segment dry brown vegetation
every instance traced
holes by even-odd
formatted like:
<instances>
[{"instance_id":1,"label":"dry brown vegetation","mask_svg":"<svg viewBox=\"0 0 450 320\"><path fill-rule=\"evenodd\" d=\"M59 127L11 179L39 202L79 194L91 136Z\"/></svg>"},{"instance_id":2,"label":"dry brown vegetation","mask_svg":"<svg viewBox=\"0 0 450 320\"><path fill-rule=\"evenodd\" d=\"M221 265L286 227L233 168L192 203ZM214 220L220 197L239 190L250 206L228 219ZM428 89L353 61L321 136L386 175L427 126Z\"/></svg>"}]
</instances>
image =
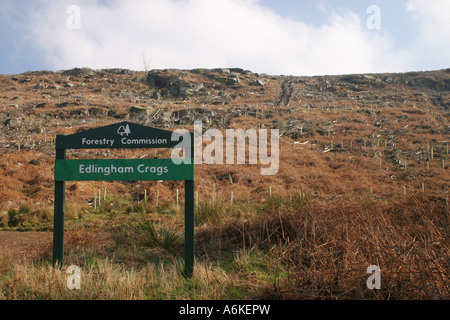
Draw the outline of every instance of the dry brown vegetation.
<instances>
[{"instance_id":1,"label":"dry brown vegetation","mask_svg":"<svg viewBox=\"0 0 450 320\"><path fill-rule=\"evenodd\" d=\"M286 276L280 278L272 285L259 289L259 298L272 299L392 299L396 300L423 299L447 299L450 293L449 282L449 229L448 198L418 196L402 200L388 202L344 203L338 202L327 205L314 204L298 209L283 205L274 207L268 214L259 216L245 223L232 223L200 234L201 243L213 243L222 242L222 250L227 251L227 245L243 247L247 251L264 249L276 255L275 265L267 265L268 270L282 267L286 269ZM364 271L371 265L380 266L382 277L382 289L373 291L367 289L365 282L368 276Z\"/></svg>"},{"instance_id":2,"label":"dry brown vegetation","mask_svg":"<svg viewBox=\"0 0 450 320\"><path fill-rule=\"evenodd\" d=\"M418 73L313 77L294 77L259 75L241 70L198 70L173 70L146 72L100 70L88 75L73 71L27 73L15 76L0 75L0 226L7 230L47 231L45 240L30 240L30 248L8 245L10 237L24 235L10 232L1 244L0 299L61 298L177 299L182 298L224 299L229 298L306 299L449 299L449 243L448 163L450 88L450 70ZM183 227L182 209L175 207L175 189L183 196L183 184L176 182L71 182L66 187L68 227L66 238L67 262L84 268L89 286L79 295L64 291L63 271L52 270L51 275L42 275L52 267L42 262L50 260L52 223L54 140L55 134L68 134L125 120L169 130L182 127L192 131L193 120L203 120L205 130L209 128L275 128L280 130L280 168L275 176L261 176L259 165L196 165L195 180L199 201L196 212L196 272L192 281L198 284L193 290L190 280L179 278L171 285L169 280L181 267L182 250L170 241ZM165 150L94 150L68 152L68 158L137 158L170 157ZM368 290L366 268L376 264L381 268L382 286L381 290ZM139 217L148 220L138 227L155 234L154 240L133 238L133 221L142 222ZM149 113L135 115L129 110L136 105L147 107ZM101 205L93 204L99 190L108 194ZM32 279L36 290L30 290L25 279ZM158 191L159 208L155 206ZM142 202L147 190L147 203ZM125 273L130 281L122 281ZM254 85L256 79L264 84Z\"/></svg>"}]
</instances>

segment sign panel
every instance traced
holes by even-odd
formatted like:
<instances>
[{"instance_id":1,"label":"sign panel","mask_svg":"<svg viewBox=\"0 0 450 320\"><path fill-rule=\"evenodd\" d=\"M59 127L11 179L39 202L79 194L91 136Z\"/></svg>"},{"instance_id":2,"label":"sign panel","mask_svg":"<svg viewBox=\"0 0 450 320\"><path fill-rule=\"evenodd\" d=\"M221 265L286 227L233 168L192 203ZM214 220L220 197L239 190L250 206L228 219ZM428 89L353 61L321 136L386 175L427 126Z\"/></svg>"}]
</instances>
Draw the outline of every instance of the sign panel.
<instances>
[{"instance_id":1,"label":"sign panel","mask_svg":"<svg viewBox=\"0 0 450 320\"><path fill-rule=\"evenodd\" d=\"M178 134L176 141L172 141L172 132L144 126L137 124L126 122L120 123L76 133L71 135L57 135L56 140L55 147L61 149L106 149L129 148L174 148L182 139Z\"/></svg>"},{"instance_id":2,"label":"sign panel","mask_svg":"<svg viewBox=\"0 0 450 320\"><path fill-rule=\"evenodd\" d=\"M171 132L127 122L123 122L70 135L58 135L55 142L56 156L54 169L55 183L54 221L53 242L53 260L55 264L62 264L64 256L65 187L65 181L153 181L158 180L185 181L185 277L191 277L193 273L194 257L194 160L193 133L185 133ZM180 142L185 142L184 138L189 138L191 164L175 164L172 159L106 159L66 160L66 149L102 149L133 148L170 148L179 147Z\"/></svg>"},{"instance_id":3,"label":"sign panel","mask_svg":"<svg viewBox=\"0 0 450 320\"><path fill-rule=\"evenodd\" d=\"M95 159L93 160L55 160L55 181L156 181L160 180L165 181L173 181L194 180L194 168L193 164L183 164L175 165L171 159Z\"/></svg>"}]
</instances>

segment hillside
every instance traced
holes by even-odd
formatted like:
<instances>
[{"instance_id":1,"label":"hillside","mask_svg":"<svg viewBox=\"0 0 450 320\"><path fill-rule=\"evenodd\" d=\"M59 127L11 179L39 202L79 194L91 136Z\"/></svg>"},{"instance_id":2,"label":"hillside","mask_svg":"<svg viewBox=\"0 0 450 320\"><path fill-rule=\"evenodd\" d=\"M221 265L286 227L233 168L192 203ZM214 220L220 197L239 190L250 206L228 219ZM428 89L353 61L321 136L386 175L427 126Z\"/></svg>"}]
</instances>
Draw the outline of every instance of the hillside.
<instances>
[{"instance_id":1,"label":"hillside","mask_svg":"<svg viewBox=\"0 0 450 320\"><path fill-rule=\"evenodd\" d=\"M58 72L42 71L0 76L0 201L4 209L23 203L51 203L53 199L53 184L54 138L56 134L68 134L125 120L168 130L179 128L193 130L193 121L202 120L204 129L253 128L279 129L281 134L279 172L273 176L261 176L258 165L196 165L196 189L201 197L210 197L214 183L219 197L229 198L233 190L235 200L268 198L269 193L303 192L312 198L323 200L368 198L372 187L372 197L382 199L403 195L404 189L409 194L425 191L431 194L448 194L448 144L450 140L449 114L450 106L450 69L430 72L304 77L259 75L242 69L153 70L147 73L121 69L94 70L85 67ZM149 190L149 197L155 197L155 182L133 184L77 182L68 185L68 199L81 202L92 202L97 189L102 186L131 199L142 199L145 189ZM135 150L101 150L90 153L70 151L68 157L163 157L163 151ZM162 198L173 199L175 183L158 183Z\"/></svg>"},{"instance_id":2,"label":"hillside","mask_svg":"<svg viewBox=\"0 0 450 320\"><path fill-rule=\"evenodd\" d=\"M120 69L98 70L78 68L59 72L40 71L0 77L0 299L144 299L148 300L247 299L449 299L449 172L448 145L450 141L450 69L430 72L303 77L263 75L240 69L153 70L145 73ZM193 121L202 121L204 131L215 128L224 133L226 129L278 129L280 134L279 171L274 175L261 175L264 164L196 164L195 169L195 265L192 279L182 278L184 237L183 182L66 182L65 265L79 266L83 277L80 291L66 288L66 269L51 265L53 223L55 138L56 134L69 134L124 121L169 130L181 128L193 131ZM151 149L68 150L67 158L170 158L169 150ZM367 285L369 267L376 265L381 271L381 287L375 291ZM205 151L211 142L204 138L203 147Z\"/></svg>"}]
</instances>

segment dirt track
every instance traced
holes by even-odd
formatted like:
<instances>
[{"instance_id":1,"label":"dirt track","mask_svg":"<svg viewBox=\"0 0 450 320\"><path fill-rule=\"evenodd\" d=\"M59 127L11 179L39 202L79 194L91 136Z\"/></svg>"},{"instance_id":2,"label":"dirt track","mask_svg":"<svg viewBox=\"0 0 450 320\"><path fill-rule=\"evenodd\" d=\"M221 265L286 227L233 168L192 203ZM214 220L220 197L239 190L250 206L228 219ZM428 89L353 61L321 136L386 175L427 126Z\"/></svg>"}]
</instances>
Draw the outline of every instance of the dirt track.
<instances>
[{"instance_id":1,"label":"dirt track","mask_svg":"<svg viewBox=\"0 0 450 320\"><path fill-rule=\"evenodd\" d=\"M52 233L48 232L12 232L0 231L0 260L20 259L37 257L43 253L49 251L51 249L52 241Z\"/></svg>"}]
</instances>

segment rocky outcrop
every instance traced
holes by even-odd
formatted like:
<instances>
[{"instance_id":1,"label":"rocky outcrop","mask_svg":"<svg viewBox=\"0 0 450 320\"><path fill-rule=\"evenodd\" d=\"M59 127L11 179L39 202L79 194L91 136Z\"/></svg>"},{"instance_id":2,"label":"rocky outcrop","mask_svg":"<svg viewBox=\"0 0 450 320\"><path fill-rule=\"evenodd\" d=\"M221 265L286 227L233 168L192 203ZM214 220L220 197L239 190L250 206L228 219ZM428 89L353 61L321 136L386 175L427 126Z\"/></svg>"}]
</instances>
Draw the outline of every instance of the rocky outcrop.
<instances>
[{"instance_id":1,"label":"rocky outcrop","mask_svg":"<svg viewBox=\"0 0 450 320\"><path fill-rule=\"evenodd\" d=\"M134 106L129 109L129 113L130 117L141 118L147 118L153 114L155 110L153 107L135 106Z\"/></svg>"},{"instance_id":2,"label":"rocky outcrop","mask_svg":"<svg viewBox=\"0 0 450 320\"><path fill-rule=\"evenodd\" d=\"M156 100L162 97L168 98L169 97L187 97L200 90L204 88L203 83L193 82L186 79L186 75L183 73L172 72L169 70L158 70L149 72L146 78L146 83L152 88L157 89L156 93L154 93L154 97Z\"/></svg>"},{"instance_id":3,"label":"rocky outcrop","mask_svg":"<svg viewBox=\"0 0 450 320\"><path fill-rule=\"evenodd\" d=\"M450 91L450 79L440 80L441 79L436 79L432 77L419 77L421 76L406 80L406 83L410 86L416 88L423 88L433 90L438 92L449 91Z\"/></svg>"},{"instance_id":4,"label":"rocky outcrop","mask_svg":"<svg viewBox=\"0 0 450 320\"><path fill-rule=\"evenodd\" d=\"M94 70L89 68L76 68L68 70L62 72L62 75L66 76L83 77L93 77L94 75Z\"/></svg>"}]
</instances>

